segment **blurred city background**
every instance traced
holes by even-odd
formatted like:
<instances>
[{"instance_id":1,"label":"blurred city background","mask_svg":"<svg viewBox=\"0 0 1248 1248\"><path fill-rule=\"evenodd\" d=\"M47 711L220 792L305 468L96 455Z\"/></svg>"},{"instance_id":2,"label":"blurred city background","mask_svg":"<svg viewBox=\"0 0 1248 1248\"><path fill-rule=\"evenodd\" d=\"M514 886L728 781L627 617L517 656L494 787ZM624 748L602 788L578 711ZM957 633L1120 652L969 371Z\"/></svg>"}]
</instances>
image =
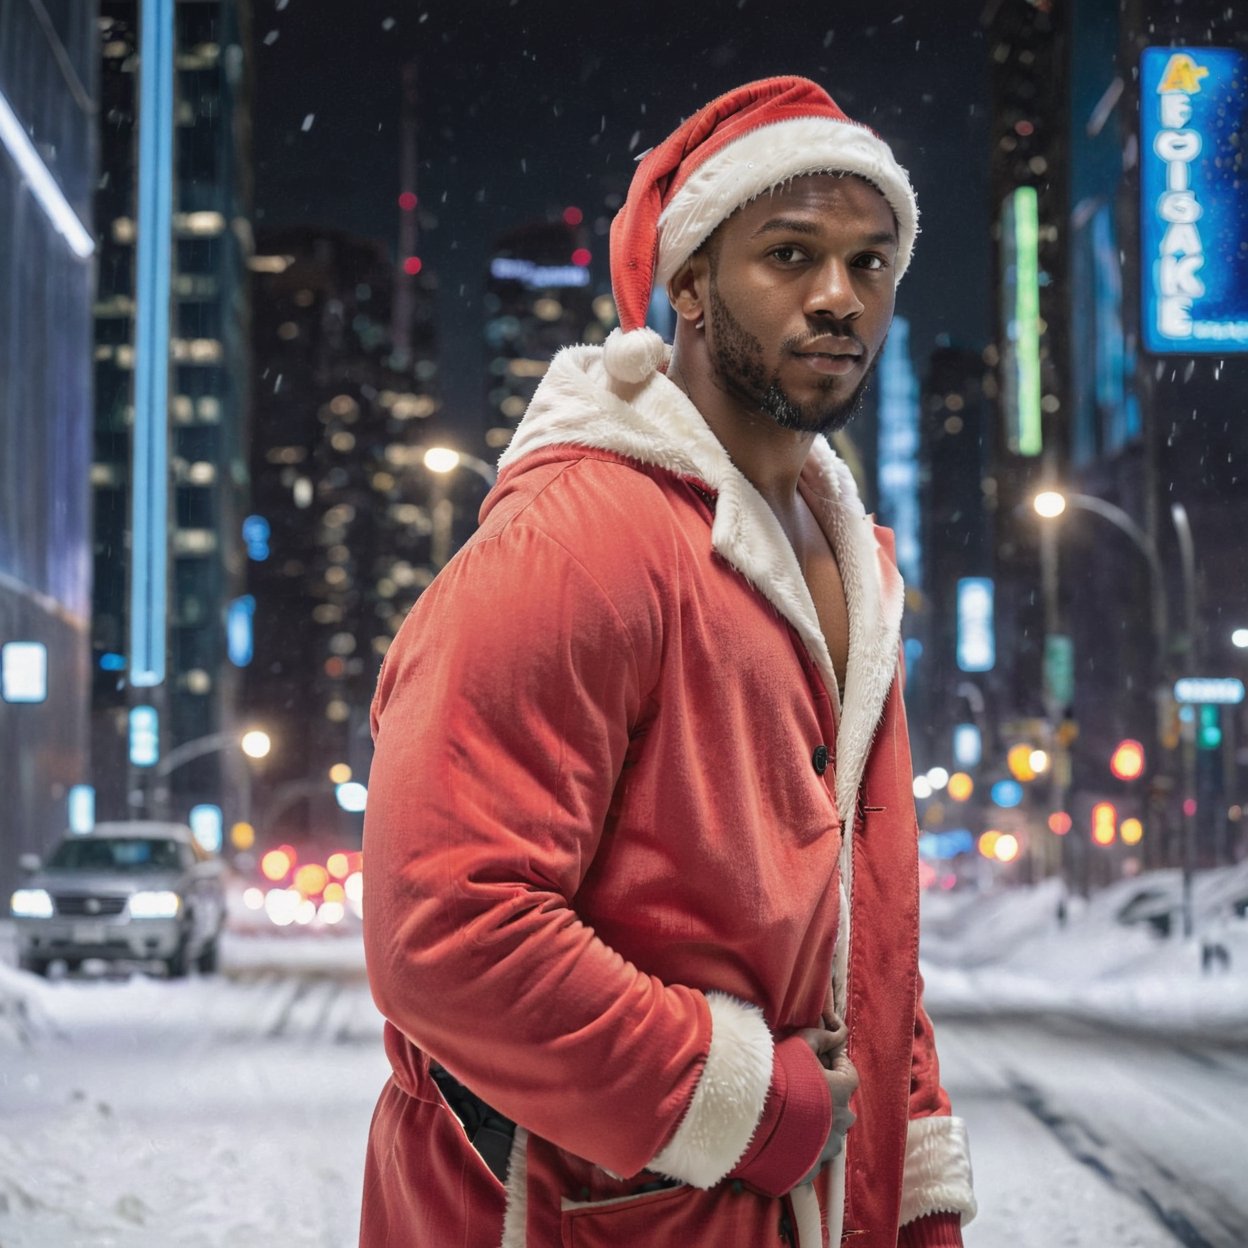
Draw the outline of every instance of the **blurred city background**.
<instances>
[{"instance_id":1,"label":"blurred city background","mask_svg":"<svg viewBox=\"0 0 1248 1248\"><path fill-rule=\"evenodd\" d=\"M370 754L368 705L381 659L409 605L470 532L497 459L555 349L602 339L614 323L605 236L638 154L701 98L776 63L814 75L895 143L919 190L925 230L868 410L838 441L873 509L895 529L909 592L905 653L927 882L945 888L1062 876L1080 894L1135 870L1231 864L1246 854L1244 674L1248 671L1247 428L1248 266L1242 34L1220 6L990 3L984 11L812 31L813 52L752 47L774 20L740 5L733 24L671 36L673 65L705 44L697 82L674 85L645 48L557 55L570 13L513 6L504 31L430 11L399 19L366 4L345 24L281 5L36 3L4 6L3 459L0 596L4 683L0 780L7 797L0 885L16 885L16 859L98 819L178 818L245 872L285 845L297 860L358 849ZM871 68L896 57L908 71L882 93ZM482 105L471 66L494 69Z\"/></svg>"},{"instance_id":2,"label":"blurred city background","mask_svg":"<svg viewBox=\"0 0 1248 1248\"><path fill-rule=\"evenodd\" d=\"M918 190L923 230L867 407L834 444L854 470L869 507L895 529L908 598L904 634L922 869L936 948L963 970L1026 933L1071 933L1092 915L1139 941L1139 958L1197 979L1243 980L1248 962L1248 177L1248 26L1229 0L969 0L844 15L820 5L714 0L684 11L648 0L603 13L559 0L322 4L291 0L0 0L0 896L15 898L0 952L14 971L0 986L33 1019L57 1015L31 974L93 987L91 949L21 946L20 924L62 906L31 875L63 839L142 820L189 826L195 858L218 864L236 986L257 994L275 955L244 939L304 938L351 948L306 984L357 978L362 836L370 762L369 704L382 658L411 604L471 533L498 459L555 350L604 338L615 323L606 236L638 156L705 100L754 76L802 72L890 141ZM1063 1243L1248 1243L1242 1168L1236 1210L1151 1219L1152 1230ZM35 1220L30 1243L98 1242ZM976 994L946 979L951 1020L974 1011ZM90 908L82 938L116 954ZM0 1240L19 1201L0 1186ZM217 968L216 943L193 949L201 973ZM160 957L181 978L189 946ZM671 331L661 298L652 324Z\"/></svg>"}]
</instances>

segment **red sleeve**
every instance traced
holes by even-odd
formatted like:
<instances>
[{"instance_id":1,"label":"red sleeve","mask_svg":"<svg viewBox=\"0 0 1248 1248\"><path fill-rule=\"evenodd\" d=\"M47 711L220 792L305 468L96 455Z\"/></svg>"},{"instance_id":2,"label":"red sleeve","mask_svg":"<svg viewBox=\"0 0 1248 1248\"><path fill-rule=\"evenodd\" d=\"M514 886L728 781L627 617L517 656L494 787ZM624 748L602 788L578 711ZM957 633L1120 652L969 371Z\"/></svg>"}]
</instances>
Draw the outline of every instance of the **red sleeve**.
<instances>
[{"instance_id":1,"label":"red sleeve","mask_svg":"<svg viewBox=\"0 0 1248 1248\"><path fill-rule=\"evenodd\" d=\"M901 1226L898 1238L898 1248L963 1248L960 1219L957 1213L933 1213L918 1218Z\"/></svg>"},{"instance_id":2,"label":"red sleeve","mask_svg":"<svg viewBox=\"0 0 1248 1248\"><path fill-rule=\"evenodd\" d=\"M800 1036L793 1036L775 1045L772 1083L759 1125L749 1148L730 1176L771 1197L786 1194L812 1170L827 1140L832 1121L831 1097L818 1057Z\"/></svg>"},{"instance_id":3,"label":"red sleeve","mask_svg":"<svg viewBox=\"0 0 1248 1248\"><path fill-rule=\"evenodd\" d=\"M513 522L498 536L479 539L447 566L418 602L387 656L373 707L376 744L365 824L365 946L372 989L380 1010L411 1040L501 1113L566 1149L623 1176L642 1170L676 1129L695 1091L711 1042L711 1013L701 992L660 981L625 961L580 920L570 903L594 856L658 644L650 621L662 618L639 587L609 593L553 539L535 527Z\"/></svg>"},{"instance_id":4,"label":"red sleeve","mask_svg":"<svg viewBox=\"0 0 1248 1248\"><path fill-rule=\"evenodd\" d=\"M909 1114L912 1119L937 1114L948 1115L951 1111L950 1101L940 1082L940 1072L932 1024L922 1004L922 979L920 975L919 984L919 995L916 1008L912 1056Z\"/></svg>"}]
</instances>

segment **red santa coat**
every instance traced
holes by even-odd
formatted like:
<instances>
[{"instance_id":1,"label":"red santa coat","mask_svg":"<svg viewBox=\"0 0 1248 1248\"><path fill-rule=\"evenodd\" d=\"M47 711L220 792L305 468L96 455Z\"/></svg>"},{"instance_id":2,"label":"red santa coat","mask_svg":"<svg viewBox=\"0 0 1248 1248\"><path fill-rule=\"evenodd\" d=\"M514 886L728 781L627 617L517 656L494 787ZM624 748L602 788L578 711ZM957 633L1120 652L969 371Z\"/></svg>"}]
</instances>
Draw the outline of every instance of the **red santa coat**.
<instances>
[{"instance_id":1,"label":"red santa coat","mask_svg":"<svg viewBox=\"0 0 1248 1248\"><path fill-rule=\"evenodd\" d=\"M374 705L376 748L365 827L367 962L394 1072L372 1122L363 1204L361 1245L723 1247L780 1243L780 1213L803 1248L848 1236L859 1248L893 1248L900 1225L937 1211L974 1215L964 1131L942 1090L917 974L917 833L897 661L902 592L888 536L864 515L847 469L817 438L800 485L834 548L846 590L851 638L843 701L809 594L779 524L680 390L660 374L636 388L608 381L595 348L576 348L557 356L504 459L477 533L421 597L386 658ZM849 1026L850 1055L862 1077L846 1151L820 1178L779 1201L730 1178L748 1149L818 1148L827 1128L797 1104L775 1125L779 1043L820 1020L831 985ZM429 1074L432 1059L518 1126L504 1189L480 1159ZM752 1139L763 1121L775 1139Z\"/></svg>"}]
</instances>

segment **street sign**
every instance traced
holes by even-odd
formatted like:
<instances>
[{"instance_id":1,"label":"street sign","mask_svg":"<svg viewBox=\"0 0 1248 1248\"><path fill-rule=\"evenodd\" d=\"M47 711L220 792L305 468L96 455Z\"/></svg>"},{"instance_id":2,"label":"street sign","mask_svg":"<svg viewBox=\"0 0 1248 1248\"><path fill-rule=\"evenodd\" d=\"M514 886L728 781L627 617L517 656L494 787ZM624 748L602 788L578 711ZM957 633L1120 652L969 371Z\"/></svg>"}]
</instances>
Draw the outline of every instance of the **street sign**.
<instances>
[{"instance_id":1,"label":"street sign","mask_svg":"<svg viewBox=\"0 0 1248 1248\"><path fill-rule=\"evenodd\" d=\"M1245 697L1245 685L1240 679L1227 677L1190 677L1177 680L1174 687L1174 695L1177 702L1191 704L1218 704L1226 705L1242 703Z\"/></svg>"},{"instance_id":2,"label":"street sign","mask_svg":"<svg viewBox=\"0 0 1248 1248\"><path fill-rule=\"evenodd\" d=\"M1059 708L1067 707L1073 702L1074 670L1074 659L1073 642L1070 636L1059 634L1051 634L1045 637L1043 674L1046 702Z\"/></svg>"}]
</instances>

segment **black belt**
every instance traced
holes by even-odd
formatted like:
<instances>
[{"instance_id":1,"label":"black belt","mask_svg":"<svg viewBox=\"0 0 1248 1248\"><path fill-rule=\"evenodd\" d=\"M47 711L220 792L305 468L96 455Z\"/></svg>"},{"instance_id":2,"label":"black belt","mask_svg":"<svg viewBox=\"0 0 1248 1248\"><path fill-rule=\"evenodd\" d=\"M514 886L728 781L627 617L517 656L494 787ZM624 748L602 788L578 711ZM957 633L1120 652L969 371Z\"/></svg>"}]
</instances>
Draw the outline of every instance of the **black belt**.
<instances>
[{"instance_id":1,"label":"black belt","mask_svg":"<svg viewBox=\"0 0 1248 1248\"><path fill-rule=\"evenodd\" d=\"M443 1097L461 1122L470 1141L485 1163L498 1180L505 1184L516 1124L495 1110L438 1064L430 1062L430 1071Z\"/></svg>"}]
</instances>

